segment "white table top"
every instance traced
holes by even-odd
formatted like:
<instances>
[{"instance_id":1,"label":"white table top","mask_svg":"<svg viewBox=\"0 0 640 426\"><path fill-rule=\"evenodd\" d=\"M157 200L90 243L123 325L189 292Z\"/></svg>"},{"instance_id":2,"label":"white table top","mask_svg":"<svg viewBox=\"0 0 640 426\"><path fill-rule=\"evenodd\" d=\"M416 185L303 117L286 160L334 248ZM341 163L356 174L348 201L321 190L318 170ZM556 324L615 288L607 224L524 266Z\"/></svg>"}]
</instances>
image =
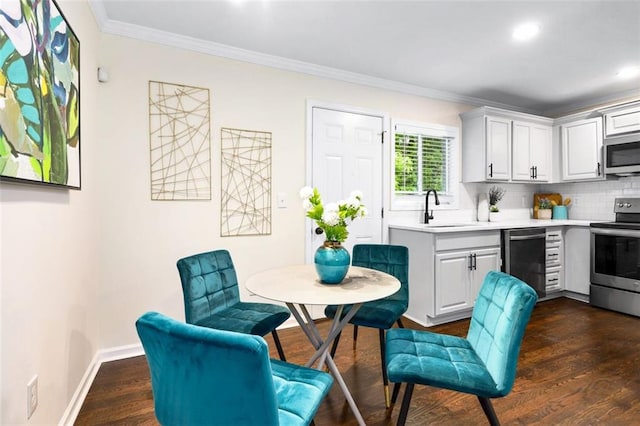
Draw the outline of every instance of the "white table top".
<instances>
[{"instance_id":1,"label":"white table top","mask_svg":"<svg viewBox=\"0 0 640 426\"><path fill-rule=\"evenodd\" d=\"M289 303L312 305L339 304L337 305L360 303L380 299L391 295L398 291L401 286L399 280L393 276L380 271L366 268L351 266L345 279L339 284L324 284L320 282L313 264L295 265L272 269L258 273L250 277L245 284L247 289L252 293L271 300Z\"/></svg>"}]
</instances>

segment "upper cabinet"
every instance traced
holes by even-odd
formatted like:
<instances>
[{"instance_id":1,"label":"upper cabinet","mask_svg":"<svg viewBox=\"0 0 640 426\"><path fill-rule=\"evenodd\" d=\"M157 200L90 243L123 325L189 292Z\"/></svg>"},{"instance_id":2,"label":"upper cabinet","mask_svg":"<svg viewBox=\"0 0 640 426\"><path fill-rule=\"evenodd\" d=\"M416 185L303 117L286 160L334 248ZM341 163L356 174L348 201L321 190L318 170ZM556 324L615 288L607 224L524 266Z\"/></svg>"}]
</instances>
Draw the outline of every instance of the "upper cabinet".
<instances>
[{"instance_id":1,"label":"upper cabinet","mask_svg":"<svg viewBox=\"0 0 640 426\"><path fill-rule=\"evenodd\" d=\"M513 150L512 177L513 181L538 182L546 182L550 181L551 159L552 135L552 127L548 125L538 124L520 121L513 121L512 125L513 129L512 150Z\"/></svg>"},{"instance_id":2,"label":"upper cabinet","mask_svg":"<svg viewBox=\"0 0 640 426\"><path fill-rule=\"evenodd\" d=\"M485 176L486 180L508 180L510 172L510 162L509 162L511 139L511 124L509 120L503 118L487 116L485 119L485 154L486 158L485 163ZM479 167L482 164L478 163Z\"/></svg>"},{"instance_id":3,"label":"upper cabinet","mask_svg":"<svg viewBox=\"0 0 640 426\"><path fill-rule=\"evenodd\" d=\"M588 180L601 180L605 178L603 171L602 149L603 143L602 117L590 118L567 122L561 125L562 169L562 179L565 181Z\"/></svg>"},{"instance_id":4,"label":"upper cabinet","mask_svg":"<svg viewBox=\"0 0 640 426\"><path fill-rule=\"evenodd\" d=\"M608 137L620 135L633 132L640 132L640 103L633 103L606 109L600 111L604 114L605 130L605 136Z\"/></svg>"},{"instance_id":5,"label":"upper cabinet","mask_svg":"<svg viewBox=\"0 0 640 426\"><path fill-rule=\"evenodd\" d=\"M462 182L509 181L545 182L550 180L550 158L552 138L552 119L490 107L481 107L460 115L462 120Z\"/></svg>"}]
</instances>

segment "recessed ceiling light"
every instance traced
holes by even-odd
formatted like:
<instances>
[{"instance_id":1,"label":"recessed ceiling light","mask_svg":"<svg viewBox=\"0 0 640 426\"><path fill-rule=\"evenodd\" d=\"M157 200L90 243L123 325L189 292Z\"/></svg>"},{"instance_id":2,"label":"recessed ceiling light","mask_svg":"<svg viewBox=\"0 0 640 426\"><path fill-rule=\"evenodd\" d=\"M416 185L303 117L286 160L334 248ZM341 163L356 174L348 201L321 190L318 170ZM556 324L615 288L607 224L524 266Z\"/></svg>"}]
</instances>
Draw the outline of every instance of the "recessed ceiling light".
<instances>
[{"instance_id":1,"label":"recessed ceiling light","mask_svg":"<svg viewBox=\"0 0 640 426\"><path fill-rule=\"evenodd\" d=\"M522 41L526 41L531 39L535 37L539 33L540 27L537 23L526 23L521 25L520 25L515 28L512 35L515 40Z\"/></svg>"},{"instance_id":2,"label":"recessed ceiling light","mask_svg":"<svg viewBox=\"0 0 640 426\"><path fill-rule=\"evenodd\" d=\"M617 74L617 76L621 79L630 79L640 75L640 67L630 66L629 67L625 67L620 70Z\"/></svg>"}]
</instances>

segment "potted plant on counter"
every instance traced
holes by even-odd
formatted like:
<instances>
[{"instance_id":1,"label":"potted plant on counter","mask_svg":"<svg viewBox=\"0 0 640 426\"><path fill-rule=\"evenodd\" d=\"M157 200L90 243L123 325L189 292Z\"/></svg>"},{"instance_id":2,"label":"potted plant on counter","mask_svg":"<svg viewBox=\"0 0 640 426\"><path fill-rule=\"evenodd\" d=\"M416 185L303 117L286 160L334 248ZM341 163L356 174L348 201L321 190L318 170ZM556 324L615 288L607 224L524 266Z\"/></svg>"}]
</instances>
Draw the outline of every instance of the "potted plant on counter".
<instances>
[{"instance_id":1,"label":"potted plant on counter","mask_svg":"<svg viewBox=\"0 0 640 426\"><path fill-rule=\"evenodd\" d=\"M551 219L552 215L552 211L553 203L547 198L540 198L538 205L538 219L546 220Z\"/></svg>"},{"instance_id":2,"label":"potted plant on counter","mask_svg":"<svg viewBox=\"0 0 640 426\"><path fill-rule=\"evenodd\" d=\"M489 221L495 222L501 220L501 214L498 207L498 203L503 197L506 191L502 188L497 186L492 186L489 191Z\"/></svg>"}]
</instances>

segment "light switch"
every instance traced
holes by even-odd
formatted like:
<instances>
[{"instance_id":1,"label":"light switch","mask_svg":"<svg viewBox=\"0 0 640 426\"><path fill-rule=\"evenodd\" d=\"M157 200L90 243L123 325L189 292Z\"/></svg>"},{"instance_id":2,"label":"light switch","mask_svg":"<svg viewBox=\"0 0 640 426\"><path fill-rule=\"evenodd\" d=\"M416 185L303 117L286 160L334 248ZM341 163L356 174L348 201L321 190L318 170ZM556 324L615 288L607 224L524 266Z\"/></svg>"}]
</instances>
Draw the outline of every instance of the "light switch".
<instances>
[{"instance_id":1,"label":"light switch","mask_svg":"<svg viewBox=\"0 0 640 426\"><path fill-rule=\"evenodd\" d=\"M286 208L287 206L287 194L283 192L281 192L277 194L277 207L280 208Z\"/></svg>"}]
</instances>

